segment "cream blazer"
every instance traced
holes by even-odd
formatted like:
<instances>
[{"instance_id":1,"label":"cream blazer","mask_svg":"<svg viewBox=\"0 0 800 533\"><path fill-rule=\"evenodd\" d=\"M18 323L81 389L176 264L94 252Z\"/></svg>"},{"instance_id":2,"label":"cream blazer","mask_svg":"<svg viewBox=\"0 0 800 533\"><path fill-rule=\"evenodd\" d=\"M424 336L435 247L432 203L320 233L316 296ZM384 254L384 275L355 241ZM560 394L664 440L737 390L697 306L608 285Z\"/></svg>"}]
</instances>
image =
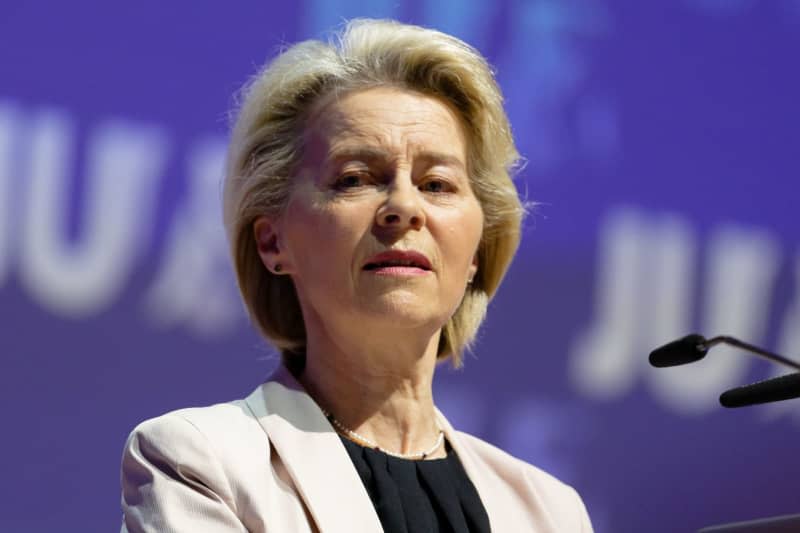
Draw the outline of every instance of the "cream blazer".
<instances>
[{"instance_id":1,"label":"cream blazer","mask_svg":"<svg viewBox=\"0 0 800 533\"><path fill-rule=\"evenodd\" d=\"M129 436L122 459L122 507L125 516L121 532L143 532L360 533L382 532L382 527L372 503L340 439L314 401L287 371L281 369L247 398L209 407L182 409L141 423ZM438 410L439 423L485 506L493 532L586 533L593 531L584 504L575 490L542 471L473 436L455 430Z\"/></svg>"}]
</instances>

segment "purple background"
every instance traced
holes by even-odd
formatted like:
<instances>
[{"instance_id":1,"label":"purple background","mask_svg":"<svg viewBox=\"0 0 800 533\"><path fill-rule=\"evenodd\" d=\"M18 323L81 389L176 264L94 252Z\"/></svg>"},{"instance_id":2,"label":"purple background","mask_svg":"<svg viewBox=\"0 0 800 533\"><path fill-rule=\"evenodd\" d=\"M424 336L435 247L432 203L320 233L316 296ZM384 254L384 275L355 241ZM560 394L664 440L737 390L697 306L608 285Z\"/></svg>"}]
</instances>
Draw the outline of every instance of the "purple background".
<instances>
[{"instance_id":1,"label":"purple background","mask_svg":"<svg viewBox=\"0 0 800 533\"><path fill-rule=\"evenodd\" d=\"M583 495L598 533L690 531L715 523L800 511L800 464L797 460L800 414L796 401L729 412L715 402L721 390L784 371L723 348L690 368L655 371L645 363L650 348L684 333L729 334L800 358L800 62L800 0L552 0L368 2L307 0L298 4L167 2L7 2L0 10L0 413L6 423L0 457L0 531L115 530L120 526L118 461L127 434L138 422L169 410L243 397L267 375L278 359L246 325L230 274L219 217L217 171L233 92L283 44L317 36L352 16L386 16L443 29L474 43L496 65L520 148L529 164L519 177L520 190L540 204L528 222L522 248L490 311L476 351L461 372L440 367L436 399L453 422L573 484Z\"/></svg>"}]
</instances>

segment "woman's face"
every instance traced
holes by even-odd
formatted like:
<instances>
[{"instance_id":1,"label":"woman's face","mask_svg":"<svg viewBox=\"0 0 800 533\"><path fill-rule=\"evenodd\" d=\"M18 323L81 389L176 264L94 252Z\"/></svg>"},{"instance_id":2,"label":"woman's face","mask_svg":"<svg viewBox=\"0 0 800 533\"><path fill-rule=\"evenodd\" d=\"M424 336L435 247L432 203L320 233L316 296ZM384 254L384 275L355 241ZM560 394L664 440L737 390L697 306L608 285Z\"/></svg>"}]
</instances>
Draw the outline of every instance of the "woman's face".
<instances>
[{"instance_id":1,"label":"woman's face","mask_svg":"<svg viewBox=\"0 0 800 533\"><path fill-rule=\"evenodd\" d=\"M475 256L482 233L483 214L467 178L467 142L456 113L441 100L398 88L374 88L328 98L316 106L306 128L304 157L284 214L274 224L261 218L255 225L263 261L270 267L279 261L283 272L292 276L308 328L315 323L323 327L352 328L361 335L381 326L438 331L456 309L476 268Z\"/></svg>"}]
</instances>

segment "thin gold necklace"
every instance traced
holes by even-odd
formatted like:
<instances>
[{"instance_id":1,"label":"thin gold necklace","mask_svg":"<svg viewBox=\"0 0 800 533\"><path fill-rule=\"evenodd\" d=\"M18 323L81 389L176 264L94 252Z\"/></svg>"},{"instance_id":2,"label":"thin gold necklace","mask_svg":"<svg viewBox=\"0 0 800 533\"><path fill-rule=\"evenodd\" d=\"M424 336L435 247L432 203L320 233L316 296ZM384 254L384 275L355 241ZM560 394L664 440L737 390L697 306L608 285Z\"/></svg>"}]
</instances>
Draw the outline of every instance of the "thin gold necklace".
<instances>
[{"instance_id":1,"label":"thin gold necklace","mask_svg":"<svg viewBox=\"0 0 800 533\"><path fill-rule=\"evenodd\" d=\"M341 433L350 440L358 444L363 445L396 458L414 460L423 460L432 454L440 448L444 441L444 431L437 425L439 432L436 442L431 448L425 451L421 452L406 454L394 452L384 449L375 442L346 427L340 422L330 413L323 409L322 412L337 431Z\"/></svg>"}]
</instances>

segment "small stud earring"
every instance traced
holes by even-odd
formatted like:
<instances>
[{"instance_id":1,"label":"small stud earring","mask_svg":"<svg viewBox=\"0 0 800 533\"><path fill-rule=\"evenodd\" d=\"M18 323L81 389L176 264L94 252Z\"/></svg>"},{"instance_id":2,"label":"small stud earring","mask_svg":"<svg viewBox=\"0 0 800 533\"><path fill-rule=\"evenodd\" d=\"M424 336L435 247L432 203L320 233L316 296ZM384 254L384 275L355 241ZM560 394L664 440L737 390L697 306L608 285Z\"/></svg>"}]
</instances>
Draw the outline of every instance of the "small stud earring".
<instances>
[{"instance_id":1,"label":"small stud earring","mask_svg":"<svg viewBox=\"0 0 800 533\"><path fill-rule=\"evenodd\" d=\"M279 273L282 271L282 267L280 263L276 263L274 267L273 266L274 270L275 273Z\"/></svg>"}]
</instances>

